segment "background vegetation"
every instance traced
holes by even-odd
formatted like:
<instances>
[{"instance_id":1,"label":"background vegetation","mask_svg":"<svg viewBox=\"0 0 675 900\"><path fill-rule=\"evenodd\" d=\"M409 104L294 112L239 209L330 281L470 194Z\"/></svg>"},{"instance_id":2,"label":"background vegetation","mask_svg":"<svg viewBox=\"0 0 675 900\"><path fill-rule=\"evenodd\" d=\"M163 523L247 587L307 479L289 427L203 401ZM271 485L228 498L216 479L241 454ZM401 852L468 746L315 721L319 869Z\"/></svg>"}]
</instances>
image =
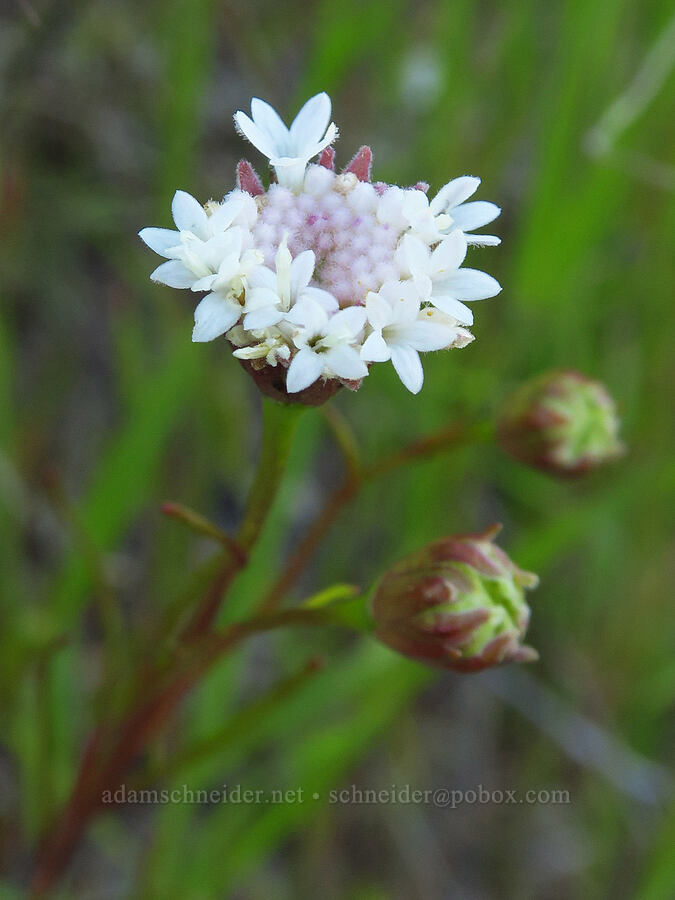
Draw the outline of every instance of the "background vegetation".
<instances>
[{"instance_id":1,"label":"background vegetation","mask_svg":"<svg viewBox=\"0 0 675 900\"><path fill-rule=\"evenodd\" d=\"M191 345L192 298L149 283L154 260L135 236L144 224L169 224L169 200L178 186L204 199L229 191L242 147L230 115L257 94L291 115L306 96L325 88L333 98L342 163L365 141L374 147L376 177L409 185L423 177L436 189L455 174L480 174L482 197L502 204L501 249L471 251L504 285L502 296L479 307L474 346L425 360L427 381L420 397L409 396L388 366L376 366L361 392L336 399L369 458L463 416L490 416L511 385L550 365L573 366L606 382L620 403L630 455L620 466L577 485L558 484L512 463L491 447L455 452L375 483L346 511L297 596L333 580L367 583L402 553L442 534L504 521L503 543L522 566L540 573L530 639L543 656L538 665L472 677L430 673L369 642L307 632L263 638L215 669L152 756L157 769L211 735L211 750L169 776L169 785L299 788L320 800L276 805L131 806L96 821L70 875L65 897L313 897L383 897L669 897L675 886L675 806L667 763L673 747L672 562L672 371L674 171L671 166L674 26L664 0L569 0L565 2L448 0L292 3L167 0L160 2L23 0L4 4L0 29L2 208L0 339L0 754L3 897L12 897L29 867L35 839L68 793L82 743L98 711L115 700L100 688L103 647L122 670L138 656L139 640L212 548L160 514L162 500L186 502L229 528L237 522L255 457L259 424L255 391L223 344ZM250 574L239 581L225 611L231 619L252 606L340 473L340 459L319 416L303 419L284 492ZM361 788L568 789L569 805L330 805L326 791L353 784ZM298 676L272 708L233 719L281 677ZM297 675L317 654L326 660L320 673Z\"/></svg>"}]
</instances>

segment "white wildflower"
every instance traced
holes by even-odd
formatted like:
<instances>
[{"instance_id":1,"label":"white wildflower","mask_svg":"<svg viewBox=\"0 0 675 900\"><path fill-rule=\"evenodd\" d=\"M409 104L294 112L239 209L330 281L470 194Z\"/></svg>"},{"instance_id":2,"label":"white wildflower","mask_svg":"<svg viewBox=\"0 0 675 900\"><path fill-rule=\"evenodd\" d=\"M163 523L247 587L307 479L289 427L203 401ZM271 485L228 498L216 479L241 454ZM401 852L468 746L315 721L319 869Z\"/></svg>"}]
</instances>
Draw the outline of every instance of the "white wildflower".
<instances>
[{"instance_id":1,"label":"white wildflower","mask_svg":"<svg viewBox=\"0 0 675 900\"><path fill-rule=\"evenodd\" d=\"M237 323L242 314L242 307L248 277L262 261L263 257L259 250L247 250L242 253L243 234L242 229L234 227L228 230L222 239L223 249L221 262L216 272L207 275L193 283L192 291L210 291L199 303L194 313L195 323L191 340L197 342L208 342L225 333Z\"/></svg>"},{"instance_id":2,"label":"white wildflower","mask_svg":"<svg viewBox=\"0 0 675 900\"><path fill-rule=\"evenodd\" d=\"M502 289L491 275L463 266L468 244L499 244L499 238L473 233L499 215L499 207L487 202L465 202L477 190L480 180L467 175L447 183L430 202L422 181L413 189L371 181L372 150L364 144L340 175L334 171L334 153L329 147L337 135L326 93L311 97L288 128L269 104L254 98L250 117L239 111L234 115L237 129L268 157L276 173L267 189L248 161L242 159L237 168L238 189L204 206L184 191L177 191L171 204L176 229L146 228L139 234L148 246L166 259L150 276L161 284L205 293L196 309L193 340L201 342L224 336L263 391L276 399L319 404L343 385L358 386L372 363L391 360L403 383L416 394L424 382L419 353L464 346L474 338L464 327L474 320L467 303L496 295ZM309 162L320 154L318 164Z\"/></svg>"},{"instance_id":3,"label":"white wildflower","mask_svg":"<svg viewBox=\"0 0 675 900\"><path fill-rule=\"evenodd\" d=\"M437 245L433 251L417 237L405 235L402 239L397 255L403 271L411 276L422 300L431 302L441 311L456 318L462 325L472 325L473 314L463 301L472 301L493 297L501 291L501 286L493 277L483 272L466 268L460 268L467 251L466 236L458 228Z\"/></svg>"},{"instance_id":4,"label":"white wildflower","mask_svg":"<svg viewBox=\"0 0 675 900\"><path fill-rule=\"evenodd\" d=\"M437 213L431 209L429 201L426 195L423 191L413 188L403 189L397 186L391 186L384 193L378 206L377 215L379 220L401 230L409 230L427 243L433 244L441 239L445 230L451 223L450 217L442 213Z\"/></svg>"},{"instance_id":5,"label":"white wildflower","mask_svg":"<svg viewBox=\"0 0 675 900\"><path fill-rule=\"evenodd\" d=\"M258 216L254 199L240 190L231 192L222 203L209 203L206 208L185 191L176 191L172 203L172 213L177 230L161 228L144 228L138 235L152 250L171 261L160 265L150 276L152 280L176 288L191 288L196 281L217 271L229 245L228 230L231 226L241 224L248 230Z\"/></svg>"},{"instance_id":6,"label":"white wildflower","mask_svg":"<svg viewBox=\"0 0 675 900\"><path fill-rule=\"evenodd\" d=\"M484 246L496 246L502 241L494 235L476 235L471 232L491 222L498 217L501 211L499 207L493 203L484 201L464 202L474 194L481 182L480 178L472 176L462 176L452 180L443 187L430 203L431 212L435 215L446 214L450 221L444 230L448 231L459 227L465 234L469 244Z\"/></svg>"},{"instance_id":7,"label":"white wildflower","mask_svg":"<svg viewBox=\"0 0 675 900\"><path fill-rule=\"evenodd\" d=\"M444 349L452 346L468 334L457 327L455 320L445 317L436 317L421 309L418 291L411 281L391 281L382 286L378 293L371 292L366 299L366 313L371 332L364 342L361 352L362 360L370 362L380 362L391 360L403 384L413 393L418 393L422 386L424 377L419 353Z\"/></svg>"},{"instance_id":8,"label":"white wildflower","mask_svg":"<svg viewBox=\"0 0 675 900\"><path fill-rule=\"evenodd\" d=\"M337 300L326 291L310 285L315 266L315 256L313 250L305 250L293 259L284 238L277 251L275 258L275 272L264 266L259 266L252 271L249 280L249 289L246 296L244 324L245 329L252 330L270 327L279 323L295 303L308 299L312 299L330 308L337 307Z\"/></svg>"},{"instance_id":9,"label":"white wildflower","mask_svg":"<svg viewBox=\"0 0 675 900\"><path fill-rule=\"evenodd\" d=\"M366 321L366 310L362 307L352 307L341 310L336 309L331 315L324 306L314 300L308 299L296 305L286 319L299 327L292 338L297 351L288 369L286 385L289 393L296 393L310 386L322 375L356 381L366 376L368 372L356 346Z\"/></svg>"},{"instance_id":10,"label":"white wildflower","mask_svg":"<svg viewBox=\"0 0 675 900\"><path fill-rule=\"evenodd\" d=\"M257 98L251 101L251 118L241 111L236 112L234 118L238 130L264 155L269 159L276 172L279 184L293 188L301 187L307 163L337 138L337 129L334 123L329 123L331 112L331 101L326 93L319 93L306 102L288 129L276 111L267 103Z\"/></svg>"}]
</instances>

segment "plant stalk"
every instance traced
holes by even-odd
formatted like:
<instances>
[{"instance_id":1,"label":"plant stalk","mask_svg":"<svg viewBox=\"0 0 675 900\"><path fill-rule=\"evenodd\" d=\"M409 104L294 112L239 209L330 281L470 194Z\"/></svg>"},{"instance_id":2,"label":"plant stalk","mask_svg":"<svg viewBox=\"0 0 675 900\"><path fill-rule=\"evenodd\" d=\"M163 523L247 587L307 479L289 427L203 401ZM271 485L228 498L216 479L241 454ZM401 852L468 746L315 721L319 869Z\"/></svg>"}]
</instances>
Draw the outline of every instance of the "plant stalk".
<instances>
[{"instance_id":1,"label":"plant stalk","mask_svg":"<svg viewBox=\"0 0 675 900\"><path fill-rule=\"evenodd\" d=\"M260 616L231 626L220 634L213 634L211 630L229 585L246 564L248 556L261 534L282 480L296 426L303 407L283 406L263 397L263 435L259 460L236 544L241 552L228 554L227 561L215 577L182 636L178 655L169 671L143 665L143 682L150 688L122 719L111 747L108 743L109 723L100 723L87 742L70 798L40 847L29 896L36 898L45 896L65 871L91 818L99 809L104 791L114 788L145 748L172 716L185 696L217 660L247 637L261 631L293 624L319 624L327 622L326 612L292 610L282 615Z\"/></svg>"}]
</instances>

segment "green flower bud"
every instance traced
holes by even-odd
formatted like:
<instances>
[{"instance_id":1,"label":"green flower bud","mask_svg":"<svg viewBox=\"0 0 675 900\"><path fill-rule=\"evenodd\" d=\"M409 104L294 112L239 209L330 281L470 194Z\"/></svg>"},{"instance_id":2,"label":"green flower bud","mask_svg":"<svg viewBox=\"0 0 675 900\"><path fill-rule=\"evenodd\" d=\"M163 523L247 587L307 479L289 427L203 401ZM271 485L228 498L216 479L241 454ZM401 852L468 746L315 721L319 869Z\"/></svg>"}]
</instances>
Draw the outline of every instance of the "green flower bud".
<instances>
[{"instance_id":1,"label":"green flower bud","mask_svg":"<svg viewBox=\"0 0 675 900\"><path fill-rule=\"evenodd\" d=\"M577 477L616 458L624 452L624 446L618 436L620 423L612 397L601 383L592 380L573 370L557 370L545 373L526 382L509 397L504 405L498 422L497 431L500 444L505 451L520 461L560 477Z\"/></svg>"},{"instance_id":2,"label":"green flower bud","mask_svg":"<svg viewBox=\"0 0 675 900\"><path fill-rule=\"evenodd\" d=\"M537 587L537 575L520 570L493 541L502 526L494 525L483 533L453 536L438 541L406 557L385 574L376 586L372 601L372 613L375 623L375 634L384 643L401 654L428 664L469 672L508 662L524 662L538 659L536 651L521 643L528 625L530 613L524 594L524 589Z\"/></svg>"}]
</instances>

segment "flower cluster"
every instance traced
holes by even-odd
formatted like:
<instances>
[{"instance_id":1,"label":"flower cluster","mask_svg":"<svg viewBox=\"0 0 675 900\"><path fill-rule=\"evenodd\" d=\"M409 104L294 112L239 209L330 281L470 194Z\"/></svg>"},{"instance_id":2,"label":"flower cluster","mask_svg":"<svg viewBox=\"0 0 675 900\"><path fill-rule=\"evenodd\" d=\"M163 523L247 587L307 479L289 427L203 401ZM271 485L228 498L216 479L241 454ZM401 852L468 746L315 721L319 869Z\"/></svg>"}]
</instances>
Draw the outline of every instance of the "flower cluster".
<instances>
[{"instance_id":1,"label":"flower cluster","mask_svg":"<svg viewBox=\"0 0 675 900\"><path fill-rule=\"evenodd\" d=\"M370 180L372 153L364 145L341 174L335 173L332 143L337 136L328 96L322 92L307 102L288 129L270 105L254 98L250 116L237 111L235 126L270 162L273 177L267 191L249 163L242 160L237 167L237 187L220 202L209 201L204 207L183 190L176 193L171 206L176 229L144 228L139 235L150 248L167 259L152 274L153 281L206 294L196 308L193 341L210 341L224 335L235 348L234 353L253 374L271 373L287 399L315 403L316 386L358 388L372 363L391 360L403 384L415 394L422 388L423 374L419 353L464 346L474 338L467 328L474 318L466 303L494 296L501 290L497 281L486 273L462 266L469 245L498 245L498 237L473 233L497 217L500 209L490 202L467 202L481 181L467 175L448 182L431 201L422 182L409 189Z\"/></svg>"}]
</instances>

